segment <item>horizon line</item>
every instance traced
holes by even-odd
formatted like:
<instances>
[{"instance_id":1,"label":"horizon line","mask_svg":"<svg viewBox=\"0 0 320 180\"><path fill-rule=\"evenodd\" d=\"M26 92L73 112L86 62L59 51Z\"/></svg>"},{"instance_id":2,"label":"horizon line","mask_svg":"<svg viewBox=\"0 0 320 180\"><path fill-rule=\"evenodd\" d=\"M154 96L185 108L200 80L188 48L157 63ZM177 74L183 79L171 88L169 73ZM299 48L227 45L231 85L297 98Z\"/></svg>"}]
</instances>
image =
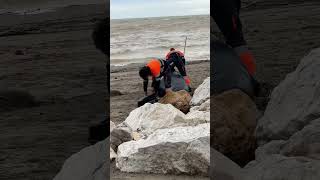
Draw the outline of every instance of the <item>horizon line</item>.
<instances>
[{"instance_id":1,"label":"horizon line","mask_svg":"<svg viewBox=\"0 0 320 180\"><path fill-rule=\"evenodd\" d=\"M210 17L210 13L206 14L198 14L182 15L177 15L161 16L151 16L139 17L135 17L119 18L111 18L110 16L110 20L120 20L135 19L139 19L152 18L167 17L177 17L192 16L198 16L209 15Z\"/></svg>"}]
</instances>

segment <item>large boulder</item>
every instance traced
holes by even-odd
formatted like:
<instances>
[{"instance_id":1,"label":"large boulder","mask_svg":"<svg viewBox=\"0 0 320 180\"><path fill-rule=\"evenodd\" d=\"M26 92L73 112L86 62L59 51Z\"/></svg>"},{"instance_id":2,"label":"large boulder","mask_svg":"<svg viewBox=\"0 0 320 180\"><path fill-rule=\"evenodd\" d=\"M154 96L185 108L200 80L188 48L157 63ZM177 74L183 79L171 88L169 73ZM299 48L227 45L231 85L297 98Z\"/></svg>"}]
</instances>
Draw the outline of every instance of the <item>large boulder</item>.
<instances>
[{"instance_id":1,"label":"large boulder","mask_svg":"<svg viewBox=\"0 0 320 180\"><path fill-rule=\"evenodd\" d=\"M280 85L273 90L270 101L264 114L263 118L260 119L257 126L256 133L259 145L265 144L272 140L287 140L295 133L300 130L308 124L317 119L320 118L320 85L319 81L320 77L320 48L313 50L306 56L302 60L294 72L290 73Z\"/></svg>"},{"instance_id":2,"label":"large boulder","mask_svg":"<svg viewBox=\"0 0 320 180\"><path fill-rule=\"evenodd\" d=\"M203 83L199 86L198 87L194 92L193 96L190 102L190 105L193 106L198 106L200 105L210 98L210 77L209 77L205 79Z\"/></svg>"},{"instance_id":3,"label":"large boulder","mask_svg":"<svg viewBox=\"0 0 320 180\"><path fill-rule=\"evenodd\" d=\"M287 157L280 155L271 155L261 161L254 161L248 164L245 168L245 179L248 180L316 180L320 179L320 161L303 157Z\"/></svg>"},{"instance_id":4,"label":"large boulder","mask_svg":"<svg viewBox=\"0 0 320 180\"><path fill-rule=\"evenodd\" d=\"M186 127L177 127L166 129L161 129L157 130L146 139L141 139L137 141L132 141L121 144L118 148L118 156L116 160L116 164L119 169L124 172L149 173L172 174L199 174L208 176L210 163L210 123L203 124L193 127L192 126Z\"/></svg>"},{"instance_id":5,"label":"large boulder","mask_svg":"<svg viewBox=\"0 0 320 180\"><path fill-rule=\"evenodd\" d=\"M192 122L196 122L200 124L205 123L209 123L210 121L210 112L208 111L200 111L196 110L196 111L189 112L186 116L186 118L185 116L186 121Z\"/></svg>"},{"instance_id":6,"label":"large boulder","mask_svg":"<svg viewBox=\"0 0 320 180\"><path fill-rule=\"evenodd\" d=\"M74 154L66 160L58 174L54 178L54 180L94 180L107 179L109 175L109 170L108 166L109 162L108 155L108 150L109 146L108 139L99 142L94 145L89 146Z\"/></svg>"},{"instance_id":7,"label":"large boulder","mask_svg":"<svg viewBox=\"0 0 320 180\"><path fill-rule=\"evenodd\" d=\"M249 163L246 167L246 178L249 180L275 180L273 179L292 180L313 180L320 179L320 174L318 170L320 169L320 98L319 94L320 90L320 86L319 82L320 76L319 72L320 68L320 49L316 49L303 58L301 62L294 72L290 73L281 84L272 91L271 99L263 116L258 122L256 133L259 147L256 151L256 160Z\"/></svg>"},{"instance_id":8,"label":"large boulder","mask_svg":"<svg viewBox=\"0 0 320 180\"><path fill-rule=\"evenodd\" d=\"M183 90L179 90L181 91L173 92L175 91L167 92L166 95L159 100L159 103L166 104L171 104L176 108L183 112L184 113L188 113L190 108L190 105L189 105L191 98L191 96L187 91Z\"/></svg>"},{"instance_id":9,"label":"large boulder","mask_svg":"<svg viewBox=\"0 0 320 180\"><path fill-rule=\"evenodd\" d=\"M155 130L173 127L184 126L194 126L198 124L203 123L203 121L197 121L200 119L186 119L186 115L180 111L170 104L162 104L158 103L152 104L148 103L132 111L126 119L124 123L134 131L140 132L144 134L144 135L148 135L152 134Z\"/></svg>"},{"instance_id":10,"label":"large boulder","mask_svg":"<svg viewBox=\"0 0 320 180\"><path fill-rule=\"evenodd\" d=\"M224 156L224 155L212 148L210 149L210 153L211 159L210 157L211 162L210 171L210 177L211 177L216 180L244 180L243 177L244 173L242 169L235 163L228 158Z\"/></svg>"},{"instance_id":11,"label":"large boulder","mask_svg":"<svg viewBox=\"0 0 320 180\"><path fill-rule=\"evenodd\" d=\"M215 96L211 97L211 110L212 114L211 121L212 134L211 143L212 147L222 153L229 158L238 164L242 166L254 159L254 151L256 147L256 141L254 135L256 125L256 121L258 113L256 106L249 96L240 90L230 90Z\"/></svg>"},{"instance_id":12,"label":"large boulder","mask_svg":"<svg viewBox=\"0 0 320 180\"><path fill-rule=\"evenodd\" d=\"M285 142L281 148L281 149L280 153L287 156L303 156L320 160L320 118L311 123L311 124L305 127L300 131L296 133L292 136L290 138L286 143Z\"/></svg>"},{"instance_id":13,"label":"large boulder","mask_svg":"<svg viewBox=\"0 0 320 180\"><path fill-rule=\"evenodd\" d=\"M274 140L260 147L256 151L256 158L259 160L264 159L270 155L275 154L280 154L291 157L302 156L320 160L320 119L317 119L310 124L305 127L300 131L291 136L288 140Z\"/></svg>"}]
</instances>

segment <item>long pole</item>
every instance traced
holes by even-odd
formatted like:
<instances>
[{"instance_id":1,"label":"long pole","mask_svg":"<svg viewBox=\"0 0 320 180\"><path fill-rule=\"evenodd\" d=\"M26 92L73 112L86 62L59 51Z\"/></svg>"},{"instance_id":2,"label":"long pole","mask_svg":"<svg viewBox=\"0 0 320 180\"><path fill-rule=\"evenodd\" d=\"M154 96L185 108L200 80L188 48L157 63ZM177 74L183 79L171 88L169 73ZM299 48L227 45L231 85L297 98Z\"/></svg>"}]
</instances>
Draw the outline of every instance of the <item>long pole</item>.
<instances>
[{"instance_id":1,"label":"long pole","mask_svg":"<svg viewBox=\"0 0 320 180\"><path fill-rule=\"evenodd\" d=\"M187 40L187 36L186 36L185 40L184 51L184 55L186 52L186 46Z\"/></svg>"}]
</instances>

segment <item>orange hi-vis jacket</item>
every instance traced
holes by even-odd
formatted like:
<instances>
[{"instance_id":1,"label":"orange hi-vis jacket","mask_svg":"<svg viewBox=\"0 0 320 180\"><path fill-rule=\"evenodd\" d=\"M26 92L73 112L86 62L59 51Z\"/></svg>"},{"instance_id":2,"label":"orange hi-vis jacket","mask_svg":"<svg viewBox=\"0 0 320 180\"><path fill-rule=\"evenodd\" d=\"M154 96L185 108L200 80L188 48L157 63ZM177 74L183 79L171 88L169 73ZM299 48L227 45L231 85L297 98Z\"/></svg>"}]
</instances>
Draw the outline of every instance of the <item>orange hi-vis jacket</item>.
<instances>
[{"instance_id":1,"label":"orange hi-vis jacket","mask_svg":"<svg viewBox=\"0 0 320 180\"><path fill-rule=\"evenodd\" d=\"M152 75L154 78L157 77L159 77L162 72L164 68L164 64L163 60L157 59L153 59L151 60L150 60L146 66L150 68Z\"/></svg>"}]
</instances>

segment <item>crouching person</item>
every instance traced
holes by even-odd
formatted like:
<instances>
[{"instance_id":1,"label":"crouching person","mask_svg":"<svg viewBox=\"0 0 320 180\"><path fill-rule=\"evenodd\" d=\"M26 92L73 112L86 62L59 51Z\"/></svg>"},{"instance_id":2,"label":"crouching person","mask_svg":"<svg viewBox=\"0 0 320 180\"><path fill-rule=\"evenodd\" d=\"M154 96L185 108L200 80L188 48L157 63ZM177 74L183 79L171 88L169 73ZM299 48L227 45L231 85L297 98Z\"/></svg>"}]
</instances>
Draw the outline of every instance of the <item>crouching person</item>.
<instances>
[{"instance_id":1,"label":"crouching person","mask_svg":"<svg viewBox=\"0 0 320 180\"><path fill-rule=\"evenodd\" d=\"M152 103L157 102L157 97L163 97L167 93L172 91L176 91L180 90L185 89L189 90L190 81L186 73L184 62L182 60L178 55L172 53L172 57L166 60L160 59L155 58L150 60L146 65L140 68L139 74L143 81L143 87L146 97L142 99L142 100L138 102L138 107L148 102ZM153 93L149 96L148 91L149 78L153 79L152 80ZM179 75L174 71L175 67L179 70ZM179 81L179 78L185 81Z\"/></svg>"}]
</instances>

